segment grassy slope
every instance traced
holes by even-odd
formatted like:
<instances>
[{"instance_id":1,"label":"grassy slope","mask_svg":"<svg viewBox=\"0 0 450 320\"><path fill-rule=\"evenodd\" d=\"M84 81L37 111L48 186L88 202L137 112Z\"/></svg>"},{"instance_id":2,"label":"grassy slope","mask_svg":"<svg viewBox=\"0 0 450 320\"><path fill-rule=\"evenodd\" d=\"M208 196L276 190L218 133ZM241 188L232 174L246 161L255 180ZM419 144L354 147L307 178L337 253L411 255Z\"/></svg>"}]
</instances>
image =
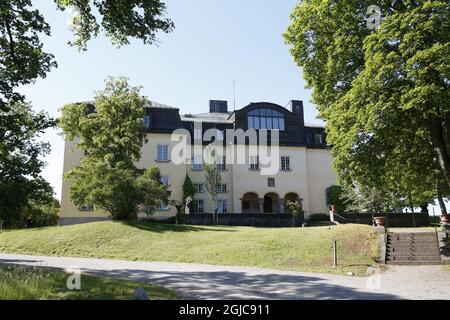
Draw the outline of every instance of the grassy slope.
<instances>
[{"instance_id":1,"label":"grassy slope","mask_svg":"<svg viewBox=\"0 0 450 320\"><path fill-rule=\"evenodd\" d=\"M8 300L61 299L81 299L85 300L90 299L117 299L124 300L131 299L134 291L137 287L143 287L152 300L167 299L178 299L177 294L170 290L157 286L128 281L114 279L106 277L102 277L81 275L81 290L68 290L66 284L67 279L70 275L66 273L57 271L48 271L32 268L5 266L0 266L0 300Z\"/></svg>"},{"instance_id":2,"label":"grassy slope","mask_svg":"<svg viewBox=\"0 0 450 320\"><path fill-rule=\"evenodd\" d=\"M377 238L371 227L359 225L344 225L330 228L274 228L181 226L150 223L141 224L114 222L109 221L80 225L27 230L7 231L0 234L0 251L30 254L91 257L149 261L164 261L246 266L254 266L287 270L343 273L351 270L359 274L364 273L366 266L374 262L373 258L378 256L378 245ZM338 246L339 263L342 267L335 269L331 268L332 258L332 245L331 240L334 235L341 239Z\"/></svg>"}]
</instances>

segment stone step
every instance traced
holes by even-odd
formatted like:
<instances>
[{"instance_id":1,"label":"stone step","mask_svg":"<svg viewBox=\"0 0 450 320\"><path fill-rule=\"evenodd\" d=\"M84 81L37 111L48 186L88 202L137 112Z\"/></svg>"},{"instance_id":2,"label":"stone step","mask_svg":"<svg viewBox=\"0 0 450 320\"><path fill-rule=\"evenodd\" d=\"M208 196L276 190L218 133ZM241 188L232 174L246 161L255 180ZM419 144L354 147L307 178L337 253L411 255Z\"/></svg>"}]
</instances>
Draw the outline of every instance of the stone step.
<instances>
[{"instance_id":1,"label":"stone step","mask_svg":"<svg viewBox=\"0 0 450 320\"><path fill-rule=\"evenodd\" d=\"M397 240L402 241L409 240L424 241L429 240L436 239L436 237L434 234L433 236L421 237L395 237L389 236L388 239L391 240Z\"/></svg>"},{"instance_id":2,"label":"stone step","mask_svg":"<svg viewBox=\"0 0 450 320\"><path fill-rule=\"evenodd\" d=\"M407 248L400 248L397 247L393 248L388 248L387 252L390 253L432 253L436 253L438 252L438 248L437 247L432 249L426 248L427 249Z\"/></svg>"},{"instance_id":3,"label":"stone step","mask_svg":"<svg viewBox=\"0 0 450 320\"><path fill-rule=\"evenodd\" d=\"M409 254L395 253L393 254L387 254L387 258L388 256L391 260L396 259L409 259L424 260L428 260L433 259L440 260L441 258L442 257L438 254Z\"/></svg>"},{"instance_id":4,"label":"stone step","mask_svg":"<svg viewBox=\"0 0 450 320\"><path fill-rule=\"evenodd\" d=\"M413 238L415 237L407 238L402 238L392 237L388 237L388 241L434 241L432 240L436 241L436 236L432 236L434 237L418 238Z\"/></svg>"},{"instance_id":5,"label":"stone step","mask_svg":"<svg viewBox=\"0 0 450 320\"><path fill-rule=\"evenodd\" d=\"M387 243L388 245L403 246L437 246L437 241L435 240L436 241L424 242L400 242L392 241Z\"/></svg>"},{"instance_id":6,"label":"stone step","mask_svg":"<svg viewBox=\"0 0 450 320\"><path fill-rule=\"evenodd\" d=\"M437 245L431 246L413 246L415 245L401 246L396 245L392 246L387 246L387 250L398 249L403 250L407 250L426 251L431 251L439 249Z\"/></svg>"},{"instance_id":7,"label":"stone step","mask_svg":"<svg viewBox=\"0 0 450 320\"><path fill-rule=\"evenodd\" d=\"M440 261L427 261L423 262L415 261L386 261L386 264L391 265L439 265L444 264Z\"/></svg>"}]
</instances>

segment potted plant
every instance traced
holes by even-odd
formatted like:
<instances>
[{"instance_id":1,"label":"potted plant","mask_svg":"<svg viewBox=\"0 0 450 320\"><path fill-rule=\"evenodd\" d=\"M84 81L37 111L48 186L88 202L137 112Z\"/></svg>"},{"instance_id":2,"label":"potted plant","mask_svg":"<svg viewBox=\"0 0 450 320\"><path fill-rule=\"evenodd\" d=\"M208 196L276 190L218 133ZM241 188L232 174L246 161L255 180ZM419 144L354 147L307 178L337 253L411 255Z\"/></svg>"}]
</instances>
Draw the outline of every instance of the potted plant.
<instances>
[{"instance_id":1,"label":"potted plant","mask_svg":"<svg viewBox=\"0 0 450 320\"><path fill-rule=\"evenodd\" d=\"M450 214L448 214L444 212L442 212L440 218L441 222L443 225L447 225L450 224Z\"/></svg>"},{"instance_id":2,"label":"potted plant","mask_svg":"<svg viewBox=\"0 0 450 320\"><path fill-rule=\"evenodd\" d=\"M385 217L383 216L378 216L374 217L374 218L376 226L384 227L385 225Z\"/></svg>"}]
</instances>

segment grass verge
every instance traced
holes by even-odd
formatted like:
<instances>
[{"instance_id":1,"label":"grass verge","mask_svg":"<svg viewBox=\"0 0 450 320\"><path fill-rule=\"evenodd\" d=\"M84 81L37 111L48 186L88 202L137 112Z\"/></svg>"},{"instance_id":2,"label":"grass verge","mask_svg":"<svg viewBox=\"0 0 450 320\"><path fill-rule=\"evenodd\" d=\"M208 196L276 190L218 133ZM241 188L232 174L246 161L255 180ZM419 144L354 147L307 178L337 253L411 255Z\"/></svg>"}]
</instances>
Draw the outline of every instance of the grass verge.
<instances>
[{"instance_id":1,"label":"grass verge","mask_svg":"<svg viewBox=\"0 0 450 320\"><path fill-rule=\"evenodd\" d=\"M5 231L0 234L0 251L11 253L18 253L38 255L69 256L122 259L140 261L160 261L260 267L284 270L336 273L343 273L351 271L359 275L365 274L367 266L373 264L379 255L377 236L372 227L361 225L343 225L332 227L300 228L254 228L250 227L198 226L174 225L145 222L127 223L108 221L61 227L50 227L39 229ZM332 237L338 237L338 268L332 268Z\"/></svg>"},{"instance_id":2,"label":"grass verge","mask_svg":"<svg viewBox=\"0 0 450 320\"><path fill-rule=\"evenodd\" d=\"M160 300L177 299L178 295L174 291L158 286L106 277L81 275L81 286L80 290L69 290L66 283L70 274L60 271L51 271L44 269L14 266L0 266L0 300L75 300L128 300L132 298L134 290L138 287L143 287L152 300Z\"/></svg>"}]
</instances>

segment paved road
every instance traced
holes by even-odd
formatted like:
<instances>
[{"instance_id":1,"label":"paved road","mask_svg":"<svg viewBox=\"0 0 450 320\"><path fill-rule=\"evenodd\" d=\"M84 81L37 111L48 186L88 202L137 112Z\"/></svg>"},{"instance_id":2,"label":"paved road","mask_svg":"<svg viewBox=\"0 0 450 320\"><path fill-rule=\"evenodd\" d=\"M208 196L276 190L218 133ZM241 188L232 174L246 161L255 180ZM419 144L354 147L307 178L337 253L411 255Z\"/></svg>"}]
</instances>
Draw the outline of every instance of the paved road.
<instances>
[{"instance_id":1,"label":"paved road","mask_svg":"<svg viewBox=\"0 0 450 320\"><path fill-rule=\"evenodd\" d=\"M64 269L75 266L79 267L83 272L124 278L162 285L177 291L186 299L450 299L450 272L442 272L442 266L393 266L383 273L376 273L370 277L354 277L297 272L287 272L247 267L233 267L193 264L153 262L138 262L118 260L34 256L0 253L0 263L16 264Z\"/></svg>"}]
</instances>

